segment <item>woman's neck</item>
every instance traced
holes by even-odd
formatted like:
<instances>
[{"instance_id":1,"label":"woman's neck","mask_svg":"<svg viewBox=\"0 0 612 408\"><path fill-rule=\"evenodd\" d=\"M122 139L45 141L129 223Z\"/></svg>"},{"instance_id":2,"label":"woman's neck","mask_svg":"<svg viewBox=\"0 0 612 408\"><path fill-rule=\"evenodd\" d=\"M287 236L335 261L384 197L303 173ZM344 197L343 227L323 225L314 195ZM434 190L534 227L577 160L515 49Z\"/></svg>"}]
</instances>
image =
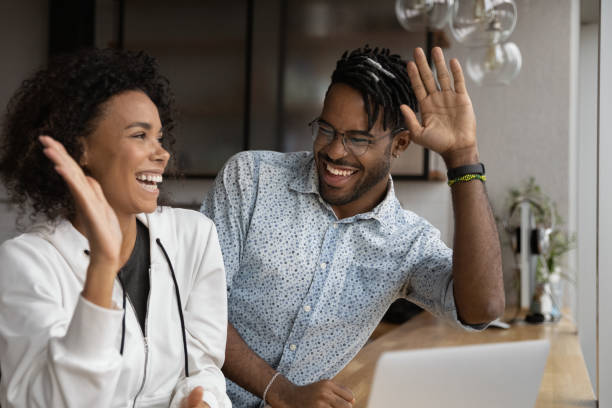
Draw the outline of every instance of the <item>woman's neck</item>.
<instances>
[{"instance_id":1,"label":"woman's neck","mask_svg":"<svg viewBox=\"0 0 612 408\"><path fill-rule=\"evenodd\" d=\"M123 239L122 240L121 250L120 255L120 264L123 266L128 260L133 250L135 244L137 233L137 217L134 214L127 216L123 219L118 216Z\"/></svg>"}]
</instances>

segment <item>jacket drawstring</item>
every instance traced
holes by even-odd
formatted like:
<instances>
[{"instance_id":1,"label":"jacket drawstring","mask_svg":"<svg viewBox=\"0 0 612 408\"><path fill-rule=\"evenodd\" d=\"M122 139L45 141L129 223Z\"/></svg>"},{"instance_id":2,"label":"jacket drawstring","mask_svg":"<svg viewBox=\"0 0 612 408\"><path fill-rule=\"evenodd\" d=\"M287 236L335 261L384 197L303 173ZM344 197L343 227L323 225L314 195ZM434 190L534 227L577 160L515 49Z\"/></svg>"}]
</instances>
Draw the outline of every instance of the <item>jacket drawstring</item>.
<instances>
[{"instance_id":1,"label":"jacket drawstring","mask_svg":"<svg viewBox=\"0 0 612 408\"><path fill-rule=\"evenodd\" d=\"M185 376L189 378L188 361L187 346L186 333L183 314L182 309L182 305L179 288L173 268L172 264L166 251L159 238L155 240L162 250L164 254L169 265L175 288L175 292L176 294L181 326L182 330L183 340L184 356L184 360Z\"/></svg>"},{"instance_id":2,"label":"jacket drawstring","mask_svg":"<svg viewBox=\"0 0 612 408\"><path fill-rule=\"evenodd\" d=\"M122 321L122 333L120 349L120 354L123 355L125 337L126 319L126 298L127 298L124 284L122 279L118 273L117 276L122 288L123 298L123 309L124 311Z\"/></svg>"},{"instance_id":3,"label":"jacket drawstring","mask_svg":"<svg viewBox=\"0 0 612 408\"><path fill-rule=\"evenodd\" d=\"M182 305L179 288L173 267L169 257L159 238L157 238L156 241L163 253L170 268L171 273L175 289L183 339L184 363L185 376L189 378L186 332L183 313L182 310ZM118 273L117 277L121 285L123 294L123 308L124 312L122 322L122 333L120 349L120 354L123 355L125 341L126 319L126 293L124 284ZM84 253L89 256L91 252L85 248Z\"/></svg>"}]
</instances>

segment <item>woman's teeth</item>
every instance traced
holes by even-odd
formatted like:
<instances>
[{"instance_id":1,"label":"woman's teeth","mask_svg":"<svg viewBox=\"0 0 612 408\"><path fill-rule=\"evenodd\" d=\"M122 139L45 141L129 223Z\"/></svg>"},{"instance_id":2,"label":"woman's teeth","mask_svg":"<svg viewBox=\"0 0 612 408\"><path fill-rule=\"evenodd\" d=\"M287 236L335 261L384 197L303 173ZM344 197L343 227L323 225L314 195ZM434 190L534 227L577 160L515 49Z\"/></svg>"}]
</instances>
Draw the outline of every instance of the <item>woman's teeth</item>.
<instances>
[{"instance_id":1,"label":"woman's teeth","mask_svg":"<svg viewBox=\"0 0 612 408\"><path fill-rule=\"evenodd\" d=\"M327 164L326 167L327 171L331 173L333 175L340 176L344 176L344 177L352 175L356 171L354 170L344 170L333 167L329 164Z\"/></svg>"},{"instance_id":2,"label":"woman's teeth","mask_svg":"<svg viewBox=\"0 0 612 408\"><path fill-rule=\"evenodd\" d=\"M137 180L141 181L145 181L157 183L161 183L162 181L162 175L156 174L140 174L136 175Z\"/></svg>"},{"instance_id":3,"label":"woman's teeth","mask_svg":"<svg viewBox=\"0 0 612 408\"><path fill-rule=\"evenodd\" d=\"M148 184L139 181L140 186L146 190L150 192L154 192L158 191L157 185L155 184Z\"/></svg>"},{"instance_id":4,"label":"woman's teeth","mask_svg":"<svg viewBox=\"0 0 612 408\"><path fill-rule=\"evenodd\" d=\"M136 178L140 186L144 189L148 191L153 193L158 191L157 184L162 182L162 175L158 174L137 174Z\"/></svg>"}]
</instances>

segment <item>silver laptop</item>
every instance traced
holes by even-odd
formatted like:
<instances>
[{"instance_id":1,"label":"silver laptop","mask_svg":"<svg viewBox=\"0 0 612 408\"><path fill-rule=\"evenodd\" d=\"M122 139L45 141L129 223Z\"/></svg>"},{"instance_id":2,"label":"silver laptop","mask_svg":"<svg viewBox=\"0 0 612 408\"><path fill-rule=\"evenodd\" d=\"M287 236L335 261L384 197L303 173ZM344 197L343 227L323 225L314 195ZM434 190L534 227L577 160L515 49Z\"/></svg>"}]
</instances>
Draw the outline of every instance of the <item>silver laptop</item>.
<instances>
[{"instance_id":1,"label":"silver laptop","mask_svg":"<svg viewBox=\"0 0 612 408\"><path fill-rule=\"evenodd\" d=\"M549 340L536 340L442 348L423 349L411 351L386 352L380 358L376 367L368 407L374 408L416 407L423 408L437 407L444 408L526 408L535 406L549 350Z\"/></svg>"}]
</instances>

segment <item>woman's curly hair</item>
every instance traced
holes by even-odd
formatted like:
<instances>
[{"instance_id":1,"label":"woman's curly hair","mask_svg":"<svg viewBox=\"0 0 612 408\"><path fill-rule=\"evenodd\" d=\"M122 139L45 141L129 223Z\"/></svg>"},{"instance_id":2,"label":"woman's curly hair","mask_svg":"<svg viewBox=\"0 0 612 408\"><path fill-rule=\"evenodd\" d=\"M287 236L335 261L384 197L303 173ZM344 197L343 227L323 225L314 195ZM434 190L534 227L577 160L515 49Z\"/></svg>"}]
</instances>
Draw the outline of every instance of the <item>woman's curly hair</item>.
<instances>
[{"instance_id":1,"label":"woman's curly hair","mask_svg":"<svg viewBox=\"0 0 612 408\"><path fill-rule=\"evenodd\" d=\"M39 135L50 135L63 144L70 155L78 162L83 154L81 139L90 135L104 109L105 102L115 95L131 90L139 90L147 94L157 107L164 130L164 147L170 149L174 143L174 98L169 87L169 81L158 72L158 65L155 59L143 52L135 52L107 49L89 49L55 58L49 62L48 66L24 81L8 103L0 141L0 175L12 201L16 203L20 214L18 220L31 209L31 219L41 215L49 220L73 215L75 210L74 202L66 184L56 172L52 163L43 153L42 146L38 139Z\"/></svg>"}]
</instances>

